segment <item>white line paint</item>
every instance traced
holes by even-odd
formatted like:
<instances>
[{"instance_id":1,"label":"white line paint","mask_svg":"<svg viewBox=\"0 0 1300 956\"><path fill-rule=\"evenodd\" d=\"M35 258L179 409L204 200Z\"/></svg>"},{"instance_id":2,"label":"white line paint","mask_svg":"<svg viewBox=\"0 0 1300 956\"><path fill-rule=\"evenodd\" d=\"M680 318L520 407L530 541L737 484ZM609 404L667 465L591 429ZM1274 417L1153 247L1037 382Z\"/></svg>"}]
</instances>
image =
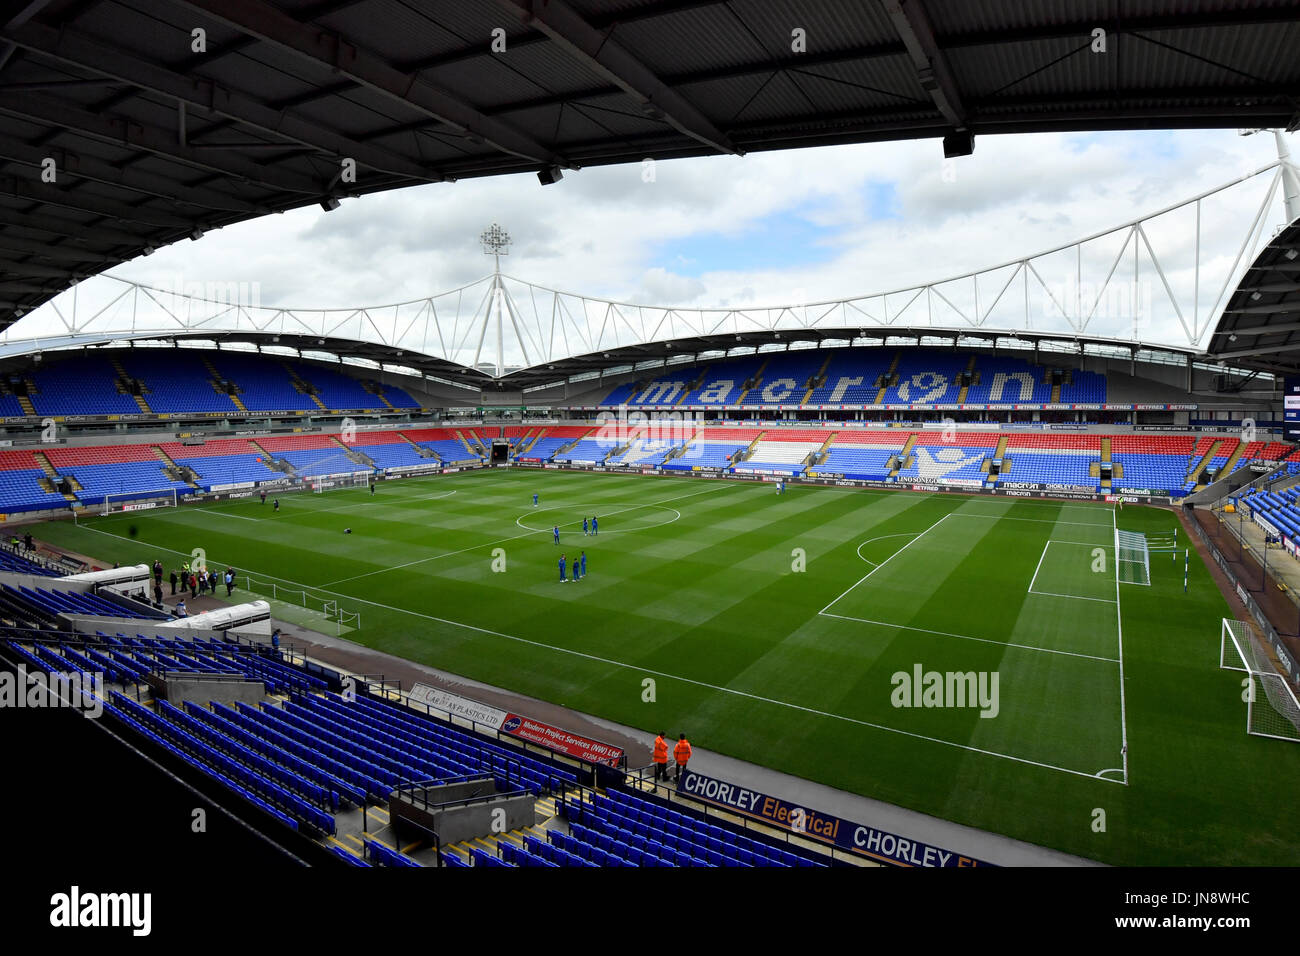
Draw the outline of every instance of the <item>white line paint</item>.
<instances>
[{"instance_id":1,"label":"white line paint","mask_svg":"<svg viewBox=\"0 0 1300 956\"><path fill-rule=\"evenodd\" d=\"M1121 706L1121 730L1122 744L1121 749L1123 776L1122 783L1126 786L1128 781L1127 729L1124 667L1123 663L1122 608L1120 601L1118 550L1119 551L1117 518L1116 512L1112 509L1112 520L1114 535L1115 559L1114 563L1115 573L1115 600L1117 619L1119 682Z\"/></svg>"},{"instance_id":2,"label":"white line paint","mask_svg":"<svg viewBox=\"0 0 1300 956\"><path fill-rule=\"evenodd\" d=\"M1055 592L1040 592L1031 590L1026 593L1037 596L1045 596L1077 600L1084 600L1105 603L1116 603L1108 598L1100 598L1057 593Z\"/></svg>"},{"instance_id":3,"label":"white line paint","mask_svg":"<svg viewBox=\"0 0 1300 956\"><path fill-rule=\"evenodd\" d=\"M401 564L327 582L320 587L327 588L341 583L345 583L465 553L480 550L519 539L539 534L552 533L548 530L529 530L521 534L499 539L450 552L443 553ZM636 505L599 515L598 518L604 518L645 507L662 504L712 492L730 486L721 484L703 490L670 498L663 501ZM580 523L575 521L559 526L563 528Z\"/></svg>"},{"instance_id":4,"label":"white line paint","mask_svg":"<svg viewBox=\"0 0 1300 956\"><path fill-rule=\"evenodd\" d=\"M1054 765L919 734L805 706L762 696L685 677L519 637L468 624L384 604L343 592L331 591L324 587L305 584L262 572L245 569L244 573L258 575L292 585L330 594L371 606L480 633L641 673L653 675L723 693L882 731L1054 771L1106 782L1119 783L1093 773ZM86 526L85 530L122 540L122 536ZM178 555L187 554L167 547L152 545L161 550Z\"/></svg>"},{"instance_id":5,"label":"white line paint","mask_svg":"<svg viewBox=\"0 0 1300 956\"><path fill-rule=\"evenodd\" d=\"M1049 539L1045 544L1037 566L1031 580L1028 590L1029 594L1033 592L1033 586L1049 547L1052 542Z\"/></svg>"},{"instance_id":6,"label":"white line paint","mask_svg":"<svg viewBox=\"0 0 1300 956\"><path fill-rule=\"evenodd\" d=\"M1117 663L1116 659L1062 650L1015 643L934 630L913 626L873 620L821 611L821 616L895 629L927 634L1032 651L1086 659L1107 663Z\"/></svg>"},{"instance_id":7,"label":"white line paint","mask_svg":"<svg viewBox=\"0 0 1300 956\"><path fill-rule=\"evenodd\" d=\"M818 614L825 614L829 608L841 600L878 570L886 565L904 551L910 547L949 517L951 513L944 515L925 530L915 533L915 537L883 562L878 565L835 598L830 601Z\"/></svg>"}]
</instances>

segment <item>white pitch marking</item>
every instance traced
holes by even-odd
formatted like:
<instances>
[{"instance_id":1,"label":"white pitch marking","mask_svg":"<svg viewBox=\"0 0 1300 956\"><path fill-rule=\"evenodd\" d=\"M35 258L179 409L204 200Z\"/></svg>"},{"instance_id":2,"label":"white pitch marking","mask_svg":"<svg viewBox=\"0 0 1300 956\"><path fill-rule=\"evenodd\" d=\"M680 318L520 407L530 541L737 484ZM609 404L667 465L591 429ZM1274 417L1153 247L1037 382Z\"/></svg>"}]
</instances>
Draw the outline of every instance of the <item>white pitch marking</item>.
<instances>
[{"instance_id":1,"label":"white pitch marking","mask_svg":"<svg viewBox=\"0 0 1300 956\"><path fill-rule=\"evenodd\" d=\"M823 614L830 608L882 567L888 563L952 515L950 513L943 516L926 529L918 533L915 533L915 537L883 562L877 566L832 600L818 613Z\"/></svg>"},{"instance_id":2,"label":"white pitch marking","mask_svg":"<svg viewBox=\"0 0 1300 956\"><path fill-rule=\"evenodd\" d=\"M526 537L547 532L539 530L531 530L521 534L499 539L450 552L439 554L398 565L327 582L321 587L328 587L341 583L345 583L375 575L406 568L423 563L474 551ZM649 504L656 505L711 492L727 486L720 485L703 490ZM597 516L606 517L649 506L646 504L639 504ZM567 527L578 522L574 521L560 527Z\"/></svg>"},{"instance_id":3,"label":"white pitch marking","mask_svg":"<svg viewBox=\"0 0 1300 956\"><path fill-rule=\"evenodd\" d=\"M1080 658L1109 663L1117 663L1116 659L1062 650L1015 643L934 630L913 626L873 620L821 611L820 616L853 621L861 623L952 638L1040 652Z\"/></svg>"},{"instance_id":4,"label":"white pitch marking","mask_svg":"<svg viewBox=\"0 0 1300 956\"><path fill-rule=\"evenodd\" d=\"M243 573L275 579L284 583L327 593L372 606L496 637L625 669L678 681L718 692L741 697L823 717L956 748L1068 774L1115 783L1121 783L1094 774L957 743L788 702L762 696L632 664L523 638L476 626L385 604L342 592L330 591L326 588L302 583L249 569ZM123 540L120 535L87 527L86 530ZM156 545L161 550L180 555L186 553Z\"/></svg>"}]
</instances>

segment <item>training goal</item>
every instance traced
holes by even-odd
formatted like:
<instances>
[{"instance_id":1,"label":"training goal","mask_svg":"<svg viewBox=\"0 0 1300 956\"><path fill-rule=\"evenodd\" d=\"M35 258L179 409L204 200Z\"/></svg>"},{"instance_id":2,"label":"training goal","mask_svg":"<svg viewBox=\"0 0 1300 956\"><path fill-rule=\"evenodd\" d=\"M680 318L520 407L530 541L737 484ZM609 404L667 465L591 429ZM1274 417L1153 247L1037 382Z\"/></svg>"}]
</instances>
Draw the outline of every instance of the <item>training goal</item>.
<instances>
[{"instance_id":1,"label":"training goal","mask_svg":"<svg viewBox=\"0 0 1300 956\"><path fill-rule=\"evenodd\" d=\"M1256 625L1250 622L1223 619L1221 634L1220 668L1244 673L1242 695L1247 705L1247 734L1300 743L1300 702L1278 662L1277 656Z\"/></svg>"},{"instance_id":2,"label":"training goal","mask_svg":"<svg viewBox=\"0 0 1300 956\"><path fill-rule=\"evenodd\" d=\"M1115 529L1115 545L1117 576L1120 583L1143 585L1150 585L1150 551L1147 540L1143 534Z\"/></svg>"}]
</instances>

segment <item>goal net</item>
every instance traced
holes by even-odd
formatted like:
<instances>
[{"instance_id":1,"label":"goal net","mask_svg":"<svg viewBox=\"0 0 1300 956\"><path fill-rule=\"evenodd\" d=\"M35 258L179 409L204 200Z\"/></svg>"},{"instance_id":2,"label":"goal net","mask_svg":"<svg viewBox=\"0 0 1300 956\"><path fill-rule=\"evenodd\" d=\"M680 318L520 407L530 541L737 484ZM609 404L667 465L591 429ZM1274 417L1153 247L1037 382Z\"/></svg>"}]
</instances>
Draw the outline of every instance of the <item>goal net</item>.
<instances>
[{"instance_id":1,"label":"goal net","mask_svg":"<svg viewBox=\"0 0 1300 956\"><path fill-rule=\"evenodd\" d=\"M1220 668L1247 674L1243 681L1243 697L1247 705L1247 734L1300 742L1300 705L1292 688L1279 668L1274 653L1254 623L1223 619L1221 634Z\"/></svg>"},{"instance_id":2,"label":"goal net","mask_svg":"<svg viewBox=\"0 0 1300 956\"><path fill-rule=\"evenodd\" d=\"M306 476L304 479L312 491L316 493L322 493L346 488L363 487L367 486L371 480L371 472L359 472L354 474L319 477Z\"/></svg>"},{"instance_id":3,"label":"goal net","mask_svg":"<svg viewBox=\"0 0 1300 956\"><path fill-rule=\"evenodd\" d=\"M1146 537L1139 533L1124 531L1115 529L1115 542L1117 577L1120 583L1150 585L1149 550Z\"/></svg>"},{"instance_id":4,"label":"goal net","mask_svg":"<svg viewBox=\"0 0 1300 956\"><path fill-rule=\"evenodd\" d=\"M142 511L165 507L178 507L178 491L173 488L159 491L148 497L141 497L140 493L107 494L101 497L83 498L84 513L92 515L103 515L120 514L125 512ZM79 514L74 508L74 518Z\"/></svg>"}]
</instances>

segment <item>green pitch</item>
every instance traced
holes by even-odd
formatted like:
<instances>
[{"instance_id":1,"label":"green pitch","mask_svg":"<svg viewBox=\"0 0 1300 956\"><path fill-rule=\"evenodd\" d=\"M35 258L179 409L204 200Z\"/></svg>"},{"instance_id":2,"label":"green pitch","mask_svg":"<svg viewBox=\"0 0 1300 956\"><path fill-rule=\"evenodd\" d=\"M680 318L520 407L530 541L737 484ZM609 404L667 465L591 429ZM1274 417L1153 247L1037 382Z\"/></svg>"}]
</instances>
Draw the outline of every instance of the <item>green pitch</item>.
<instances>
[{"instance_id":1,"label":"green pitch","mask_svg":"<svg viewBox=\"0 0 1300 956\"><path fill-rule=\"evenodd\" d=\"M1300 747L1247 736L1239 674L1218 670L1220 622L1228 609L1198 558L1184 596L1182 555L1152 554L1150 586L1117 583L1113 528L1168 536L1176 522L1168 510L1103 505L791 486L783 496L761 483L503 469L381 484L373 498L365 488L283 497L279 515L253 500L43 524L36 536L109 561L170 564L203 547L209 561L277 585L281 599L296 588L362 615L352 641L640 728L688 733L694 744L966 824L1109 862L1127 864L1293 864L1300 859L1300 834L1277 823L1300 778ZM557 558L587 551L588 577L560 584ZM583 537L582 517L599 516L599 537ZM649 753L629 755L633 766L649 762ZM976 674L969 686L946 675Z\"/></svg>"}]
</instances>

